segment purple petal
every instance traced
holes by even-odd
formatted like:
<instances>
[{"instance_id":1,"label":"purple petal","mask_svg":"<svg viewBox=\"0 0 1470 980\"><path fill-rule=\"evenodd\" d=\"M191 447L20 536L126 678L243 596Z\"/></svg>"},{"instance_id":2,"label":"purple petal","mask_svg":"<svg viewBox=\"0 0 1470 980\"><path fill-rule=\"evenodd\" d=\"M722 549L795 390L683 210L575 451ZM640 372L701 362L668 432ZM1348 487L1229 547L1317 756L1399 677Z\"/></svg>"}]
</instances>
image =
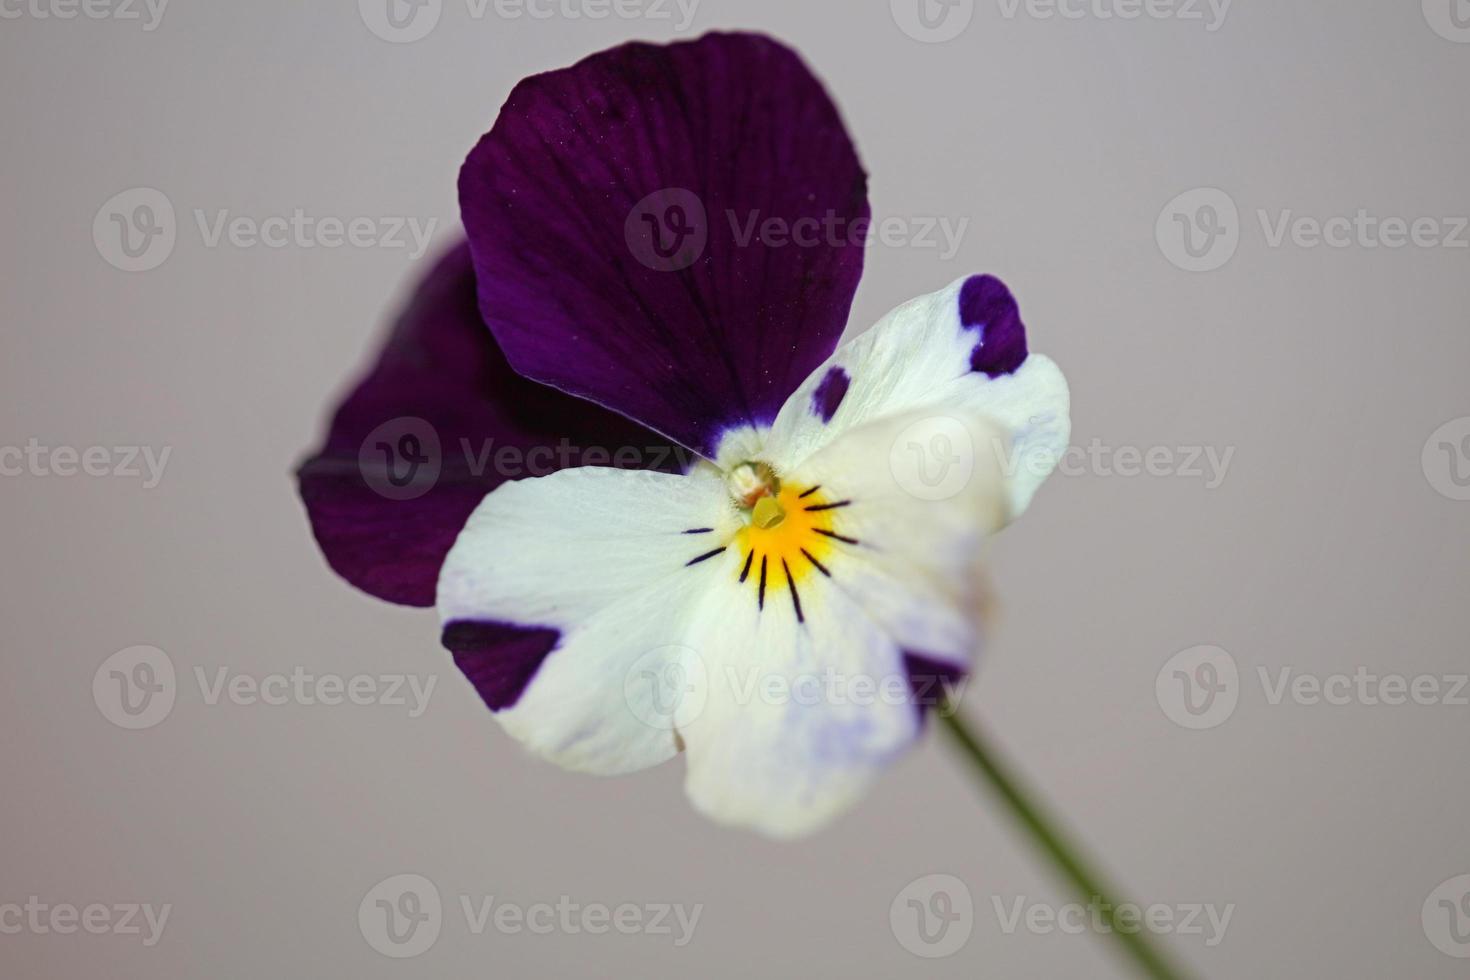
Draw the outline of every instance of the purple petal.
<instances>
[{"instance_id":1,"label":"purple petal","mask_svg":"<svg viewBox=\"0 0 1470 980\"><path fill-rule=\"evenodd\" d=\"M830 422L846 395L852 379L841 366L833 366L828 371L812 395L813 409L824 423Z\"/></svg>"},{"instance_id":2,"label":"purple petal","mask_svg":"<svg viewBox=\"0 0 1470 980\"><path fill-rule=\"evenodd\" d=\"M945 696L962 682L968 674L968 670L951 662L920 653L904 651L904 663L909 679L912 702L922 721L926 719L929 712L943 709Z\"/></svg>"},{"instance_id":3,"label":"purple petal","mask_svg":"<svg viewBox=\"0 0 1470 980\"><path fill-rule=\"evenodd\" d=\"M472 683L487 706L494 712L514 706L544 660L560 640L562 634L556 629L541 627L526 627L508 623L461 621L447 624L442 635L443 645L452 652L457 666Z\"/></svg>"},{"instance_id":4,"label":"purple petal","mask_svg":"<svg viewBox=\"0 0 1470 980\"><path fill-rule=\"evenodd\" d=\"M959 313L963 328L979 330L980 338L971 355L971 369L993 378L1015 372L1027 358L1028 352L1025 330L1019 314L1018 306L1008 288L997 278L987 275L971 276L963 285L959 299Z\"/></svg>"},{"instance_id":5,"label":"purple petal","mask_svg":"<svg viewBox=\"0 0 1470 980\"><path fill-rule=\"evenodd\" d=\"M634 42L590 57L574 67L529 78L515 88L492 129L470 155L460 175L461 213L471 241L484 316L518 372L616 410L709 457L726 429L770 422L789 394L833 351L845 324L863 263L862 235L868 219L866 178L835 107L794 52L761 35L717 34L663 47Z\"/></svg>"},{"instance_id":6,"label":"purple petal","mask_svg":"<svg viewBox=\"0 0 1470 980\"><path fill-rule=\"evenodd\" d=\"M331 567L355 586L388 601L418 606L432 606L440 565L465 522L484 495L502 482L579 465L677 469L679 454L666 441L618 415L516 376L478 314L469 248L462 244L438 263L418 289L389 338L376 365L336 411L323 448L299 469L299 487L317 540Z\"/></svg>"}]
</instances>

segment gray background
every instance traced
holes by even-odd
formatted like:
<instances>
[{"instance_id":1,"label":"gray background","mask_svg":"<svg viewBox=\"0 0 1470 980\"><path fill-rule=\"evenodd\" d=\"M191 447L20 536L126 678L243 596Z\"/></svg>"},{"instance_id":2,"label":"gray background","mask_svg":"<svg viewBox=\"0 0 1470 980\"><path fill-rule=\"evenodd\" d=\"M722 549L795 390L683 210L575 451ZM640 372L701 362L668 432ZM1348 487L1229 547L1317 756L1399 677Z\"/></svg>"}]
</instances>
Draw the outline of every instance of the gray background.
<instances>
[{"instance_id":1,"label":"gray background","mask_svg":"<svg viewBox=\"0 0 1470 980\"><path fill-rule=\"evenodd\" d=\"M0 19L3 320L0 444L173 447L164 480L24 474L2 478L0 902L172 904L162 942L117 935L0 935L0 974L20 978L603 976L1107 977L1128 975L1096 937L1002 929L992 903L1069 901L940 739L930 738L848 818L806 842L783 846L707 824L681 798L682 763L615 782L574 776L528 758L501 732L437 646L433 614L388 607L350 590L324 567L288 477L419 268L402 249L207 248L191 214L437 217L452 241L457 166L516 80L632 37L672 38L669 20L469 17L463 0L447 0L440 26L417 44L390 44L369 33L353 2L173 2L155 31L121 20ZM1033 338L1069 375L1077 446L1234 448L1223 484L1184 475L1125 477L1093 467L1054 479L994 553L1004 616L967 704L1140 902L1235 905L1225 941L1167 940L1204 977L1463 977L1467 964L1435 949L1420 908L1439 883L1470 871L1465 706L1269 703L1256 669L1441 676L1466 671L1469 506L1420 455L1431 432L1469 414L1466 249L1270 246L1256 212L1413 218L1468 215L1470 46L1437 35L1417 2L1238 0L1218 30L1177 18L1047 20L978 0L966 30L943 44L909 38L883 3L702 0L691 28L753 27L791 41L831 87L871 174L876 214L970 220L961 251L873 246L853 317L860 330L897 302L976 270L1000 273L1017 292ZM529 902L704 904L692 944L676 950L667 935L470 935L457 909L460 894ZM206 704L193 669L262 675L302 668L319 674L437 674L440 683L422 718L390 706ZM418 959L385 959L358 932L357 904L376 882L405 871L430 877L447 904L443 935ZM115 193L139 186L161 189L179 210L177 248L158 269L130 275L105 262L90 234L95 213ZM91 679L108 655L139 643L162 648L179 670L178 704L156 728L125 732L93 704ZM1154 227L1169 200L1195 187L1222 188L1240 208L1239 249L1221 269L1193 274L1171 264ZM950 958L915 957L890 927L889 904L914 879L957 875L974 897L973 934ZM1238 707L1221 725L1196 732L1169 720L1154 681L1172 654L1216 643L1239 665Z\"/></svg>"}]
</instances>

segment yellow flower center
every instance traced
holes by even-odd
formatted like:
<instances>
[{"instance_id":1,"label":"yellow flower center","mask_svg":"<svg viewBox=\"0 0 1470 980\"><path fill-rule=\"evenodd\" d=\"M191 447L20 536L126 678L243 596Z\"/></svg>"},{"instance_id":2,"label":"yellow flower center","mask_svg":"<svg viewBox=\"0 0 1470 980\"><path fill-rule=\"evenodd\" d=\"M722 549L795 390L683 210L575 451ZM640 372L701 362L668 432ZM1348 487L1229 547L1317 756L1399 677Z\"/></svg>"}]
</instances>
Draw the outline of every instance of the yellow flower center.
<instances>
[{"instance_id":1,"label":"yellow flower center","mask_svg":"<svg viewBox=\"0 0 1470 980\"><path fill-rule=\"evenodd\" d=\"M751 521L735 535L735 545L745 557L741 565L740 582L750 583L757 593L757 600L763 608L768 593L776 590L789 591L798 619L803 619L798 585L814 573L830 577L828 563L839 541L856 545L855 539L841 534L835 526L835 512L848 505L849 501L834 501L823 496L819 486L807 487L785 483L772 495L760 497L751 509Z\"/></svg>"}]
</instances>

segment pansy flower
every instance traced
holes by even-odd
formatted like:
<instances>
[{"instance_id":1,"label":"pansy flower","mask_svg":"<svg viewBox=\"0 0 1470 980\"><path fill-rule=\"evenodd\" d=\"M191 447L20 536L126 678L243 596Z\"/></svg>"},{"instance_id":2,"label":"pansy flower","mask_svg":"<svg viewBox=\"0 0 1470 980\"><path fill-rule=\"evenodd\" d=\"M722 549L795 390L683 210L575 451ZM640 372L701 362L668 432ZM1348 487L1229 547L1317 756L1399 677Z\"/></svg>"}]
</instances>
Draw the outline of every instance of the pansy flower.
<instances>
[{"instance_id":1,"label":"pansy flower","mask_svg":"<svg viewBox=\"0 0 1470 980\"><path fill-rule=\"evenodd\" d=\"M978 566L987 537L1024 511L1069 439L1068 388L1055 363L1031 351L1015 299L997 278L975 274L906 303L839 347L863 263L867 179L833 102L793 51L761 35L717 34L674 45L629 44L520 83L462 168L459 191L467 242L439 262L407 307L377 365L336 413L324 449L301 468L300 486L316 536L330 564L352 583L391 602L437 606L444 645L504 728L535 753L576 771L624 774L686 755L688 797L709 817L785 838L813 830L847 807L922 731L921 690L965 675L980 644L984 595ZM431 486L385 494L373 467L374 433L421 425L439 444ZM506 447L529 467L536 449L572 446L543 456L535 476L493 462Z\"/></svg>"}]
</instances>

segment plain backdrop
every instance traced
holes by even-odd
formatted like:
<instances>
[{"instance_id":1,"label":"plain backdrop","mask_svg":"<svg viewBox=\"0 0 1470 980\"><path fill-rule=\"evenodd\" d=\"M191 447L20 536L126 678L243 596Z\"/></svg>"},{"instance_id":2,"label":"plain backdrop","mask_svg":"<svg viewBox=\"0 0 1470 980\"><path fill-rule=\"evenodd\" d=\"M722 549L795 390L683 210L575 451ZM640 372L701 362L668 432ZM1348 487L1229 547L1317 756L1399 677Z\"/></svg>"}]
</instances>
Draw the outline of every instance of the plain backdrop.
<instances>
[{"instance_id":1,"label":"plain backdrop","mask_svg":"<svg viewBox=\"0 0 1470 980\"><path fill-rule=\"evenodd\" d=\"M1131 974L1098 937L1003 924L1016 902L1055 909L1071 900L935 732L850 815L819 836L784 846L706 823L682 799L682 761L630 779L581 778L531 759L503 734L438 646L433 613L388 607L350 589L324 566L289 477L423 264L403 249L209 246L193 215L438 218L435 253L456 237L455 173L515 82L629 38L672 39L722 27L764 30L796 46L831 89L869 170L876 215L969 221L959 249L873 245L849 330L862 330L896 303L975 271L1001 274L1018 294L1033 343L1069 374L1076 445L1177 451L1173 473L1130 477L1091 463L1054 478L993 554L1003 616L965 704L1138 902L1234 909L1225 937L1165 937L1201 977L1463 977L1466 963L1437 949L1420 915L1440 882L1470 872L1469 706L1310 703L1268 696L1280 675L1446 677L1467 671L1470 502L1456 499L1454 439L1438 473L1433 432L1470 414L1469 249L1444 242L1395 248L1271 241L1281 217L1451 218L1468 215L1470 47L1412 0L1237 0L1221 22L1182 16L1101 17L1119 4L1071 4L1075 19L995 0L961 4L965 30L942 44L912 38L883 1L702 0L688 29L653 17L510 17L446 0L438 27L415 44L375 37L354 2L173 0L160 21L40 17L67 6L30 0L0 7L0 317L0 445L172 448L163 480L23 473L0 477L0 902L171 905L159 943L121 934L0 933L0 974L22 980L328 977L1123 977ZM703 905L695 936L472 933L458 908L461 897L525 905L566 896L577 903ZM429 708L208 703L195 677L287 673L436 676ZM377 882L407 872L433 880L446 904L442 935L415 959L382 957L358 929L358 904ZM108 656L137 644L161 648L178 670L178 701L162 723L136 732L113 725L93 700L93 677ZM120 272L93 240L93 217L112 196L138 186L160 190L178 211L177 244L165 263L148 272ZM968 941L945 959L914 956L899 939L889 908L910 882L937 873L960 879L974 903ZM1155 685L1171 656L1205 643L1227 650L1239 672L1233 714L1199 731L1171 721ZM1171 262L1169 202L1198 187L1222 190L1238 209L1236 253L1220 268L1192 273ZM1234 453L1217 487L1183 464L1190 448Z\"/></svg>"}]
</instances>

